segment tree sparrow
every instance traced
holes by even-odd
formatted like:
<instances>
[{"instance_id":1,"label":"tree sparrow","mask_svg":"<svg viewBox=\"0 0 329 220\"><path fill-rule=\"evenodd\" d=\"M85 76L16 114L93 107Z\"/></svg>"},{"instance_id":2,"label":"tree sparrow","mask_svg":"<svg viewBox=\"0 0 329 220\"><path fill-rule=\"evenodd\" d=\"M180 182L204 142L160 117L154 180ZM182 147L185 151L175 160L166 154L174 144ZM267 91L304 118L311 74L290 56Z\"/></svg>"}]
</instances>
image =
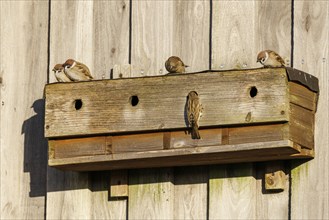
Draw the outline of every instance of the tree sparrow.
<instances>
[{"instance_id":1,"label":"tree sparrow","mask_svg":"<svg viewBox=\"0 0 329 220\"><path fill-rule=\"evenodd\" d=\"M191 91L188 95L187 106L186 108L187 116L189 124L192 128L192 133L191 131L192 139L200 139L200 136L198 128L199 127L198 123L200 118L202 114L203 108L198 95L195 91Z\"/></svg>"},{"instance_id":2,"label":"tree sparrow","mask_svg":"<svg viewBox=\"0 0 329 220\"><path fill-rule=\"evenodd\" d=\"M170 56L165 63L165 67L168 72L171 73L184 73L185 71L185 67L189 67L183 63L183 62L179 57L175 56Z\"/></svg>"},{"instance_id":3,"label":"tree sparrow","mask_svg":"<svg viewBox=\"0 0 329 220\"><path fill-rule=\"evenodd\" d=\"M259 51L257 58L257 62L259 62L266 67L284 67L285 65L285 61L275 52L271 50L265 50L260 52Z\"/></svg>"},{"instance_id":4,"label":"tree sparrow","mask_svg":"<svg viewBox=\"0 0 329 220\"><path fill-rule=\"evenodd\" d=\"M58 82L71 82L72 80L66 76L64 72L64 68L62 64L56 64L53 69L52 71L53 71Z\"/></svg>"},{"instance_id":5,"label":"tree sparrow","mask_svg":"<svg viewBox=\"0 0 329 220\"><path fill-rule=\"evenodd\" d=\"M73 81L89 81L93 79L93 78L88 67L84 64L79 62L72 59L68 59L63 65L65 74Z\"/></svg>"}]
</instances>

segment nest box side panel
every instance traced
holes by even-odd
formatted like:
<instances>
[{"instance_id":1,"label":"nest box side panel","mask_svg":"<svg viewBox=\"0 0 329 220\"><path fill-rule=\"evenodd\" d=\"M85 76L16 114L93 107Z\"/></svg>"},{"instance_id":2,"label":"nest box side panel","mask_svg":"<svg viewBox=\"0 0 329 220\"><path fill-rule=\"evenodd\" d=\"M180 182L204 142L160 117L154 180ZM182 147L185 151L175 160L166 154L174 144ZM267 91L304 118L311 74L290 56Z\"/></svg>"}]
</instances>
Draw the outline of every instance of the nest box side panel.
<instances>
[{"instance_id":1,"label":"nest box side panel","mask_svg":"<svg viewBox=\"0 0 329 220\"><path fill-rule=\"evenodd\" d=\"M47 138L55 137L91 135L109 133L145 131L157 131L165 129L179 129L186 128L187 122L185 110L187 94L191 91L197 91L204 109L202 118L200 120L200 126L230 125L288 121L289 99L287 86L288 82L285 69L255 69L255 70L212 72L173 75L156 77L147 77L137 78L58 84L46 85L46 103L45 134Z\"/></svg>"}]
</instances>

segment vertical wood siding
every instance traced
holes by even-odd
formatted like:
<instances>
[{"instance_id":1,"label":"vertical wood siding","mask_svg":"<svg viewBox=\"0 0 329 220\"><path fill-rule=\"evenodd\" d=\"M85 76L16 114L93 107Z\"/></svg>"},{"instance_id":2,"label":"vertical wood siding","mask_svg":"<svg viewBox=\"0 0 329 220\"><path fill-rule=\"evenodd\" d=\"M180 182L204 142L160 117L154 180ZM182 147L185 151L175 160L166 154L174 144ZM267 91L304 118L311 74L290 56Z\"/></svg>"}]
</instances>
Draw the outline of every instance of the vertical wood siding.
<instances>
[{"instance_id":1,"label":"vertical wood siding","mask_svg":"<svg viewBox=\"0 0 329 220\"><path fill-rule=\"evenodd\" d=\"M2 79L0 96L1 100L1 113L0 117L1 123L1 134L0 150L1 154L0 165L1 169L0 178L0 213L1 219L43 219L45 211L47 150L47 143L43 135L44 108L43 95L43 89L47 80L48 10L48 2L30 1L0 1L0 8L0 75Z\"/></svg>"},{"instance_id":2,"label":"vertical wood siding","mask_svg":"<svg viewBox=\"0 0 329 220\"><path fill-rule=\"evenodd\" d=\"M134 0L54 1L0 1L0 44L1 109L0 120L1 180L0 219L212 219L328 219L329 202L328 147L329 58L328 43L329 39L329 3L325 1L291 1L287 0L263 1L254 0L242 1L214 1L206 0L190 1L178 0L140 1ZM260 67L256 62L257 52L264 49L272 49L278 52L295 67L318 77L320 84L320 96L315 129L316 157L310 161L277 162L273 166L281 166L289 172L285 191L277 193L264 193L262 180L264 173L272 167L272 163L248 163L242 164L143 169L129 170L129 198L110 198L108 194L110 177L110 172L93 172L87 173L65 172L47 167L47 143L43 136L43 87L48 82L54 82L55 78L51 70L55 64L63 62L68 58L74 58L88 65L96 79L109 78L115 64L124 65L129 63L135 67L133 72L122 71L124 77L133 77L165 74L164 62L171 55L180 56L190 67L186 70L190 72L212 69L253 68Z\"/></svg>"},{"instance_id":3,"label":"vertical wood siding","mask_svg":"<svg viewBox=\"0 0 329 220\"><path fill-rule=\"evenodd\" d=\"M316 116L315 139L315 159L304 163L296 162L292 162L291 195L291 219L329 219L329 172L328 168L329 154L329 132L328 128L329 120L329 111L328 107L329 97L329 89L328 91L329 80L328 76L329 72L329 1L295 1L294 9L294 48L293 59L294 67L310 73L319 78L320 94Z\"/></svg>"}]
</instances>

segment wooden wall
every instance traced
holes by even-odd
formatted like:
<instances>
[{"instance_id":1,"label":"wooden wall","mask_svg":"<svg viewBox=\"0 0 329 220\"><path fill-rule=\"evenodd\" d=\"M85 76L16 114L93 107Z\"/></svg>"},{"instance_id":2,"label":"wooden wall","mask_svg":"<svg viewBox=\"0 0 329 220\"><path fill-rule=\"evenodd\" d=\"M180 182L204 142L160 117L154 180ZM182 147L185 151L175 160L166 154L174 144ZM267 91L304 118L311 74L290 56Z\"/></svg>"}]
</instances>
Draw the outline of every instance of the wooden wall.
<instances>
[{"instance_id":1,"label":"wooden wall","mask_svg":"<svg viewBox=\"0 0 329 220\"><path fill-rule=\"evenodd\" d=\"M43 1L31 0L27 1L0 1L0 69L1 85L0 144L1 186L0 208L1 219L156 219L288 219L329 219L329 213L328 130L329 72L329 1L260 1L256 0L240 1L212 1L208 0L188 1L131 1L127 0L107 1ZM108 196L110 172L77 173L60 171L47 166L47 143L43 136L43 88L46 83L56 81L51 71L54 65L71 57L86 63L98 79L104 76L109 79L111 70L115 64L131 64L139 68L132 76L159 75L164 74L164 60L171 55L178 55L190 66L189 71L213 69L251 68L260 67L256 62L257 51L272 48L288 59L293 66L318 77L320 84L320 96L316 121L316 158L310 161L283 162L275 164L285 168L289 176L285 191L278 193L264 193L262 183L263 174L274 165L263 163L129 170L129 199L113 199Z\"/></svg>"}]
</instances>

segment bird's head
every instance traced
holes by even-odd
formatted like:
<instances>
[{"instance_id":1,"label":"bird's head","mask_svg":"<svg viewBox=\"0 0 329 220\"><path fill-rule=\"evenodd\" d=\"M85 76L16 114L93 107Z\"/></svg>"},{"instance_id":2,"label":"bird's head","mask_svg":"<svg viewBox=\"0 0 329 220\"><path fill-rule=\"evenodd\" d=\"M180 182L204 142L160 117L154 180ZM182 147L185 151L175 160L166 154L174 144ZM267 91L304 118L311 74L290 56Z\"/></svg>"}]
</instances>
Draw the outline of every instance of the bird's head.
<instances>
[{"instance_id":1,"label":"bird's head","mask_svg":"<svg viewBox=\"0 0 329 220\"><path fill-rule=\"evenodd\" d=\"M66 60L66 61L63 65L64 69L67 69L72 67L73 65L74 67L75 61L76 60L70 59Z\"/></svg>"},{"instance_id":2,"label":"bird's head","mask_svg":"<svg viewBox=\"0 0 329 220\"><path fill-rule=\"evenodd\" d=\"M59 72L63 70L64 68L62 64L56 64L53 69L52 71L57 72Z\"/></svg>"},{"instance_id":3,"label":"bird's head","mask_svg":"<svg viewBox=\"0 0 329 220\"><path fill-rule=\"evenodd\" d=\"M257 62L261 62L259 63L264 64L268 58L268 53L266 51L262 51L258 53L257 58Z\"/></svg>"}]
</instances>

